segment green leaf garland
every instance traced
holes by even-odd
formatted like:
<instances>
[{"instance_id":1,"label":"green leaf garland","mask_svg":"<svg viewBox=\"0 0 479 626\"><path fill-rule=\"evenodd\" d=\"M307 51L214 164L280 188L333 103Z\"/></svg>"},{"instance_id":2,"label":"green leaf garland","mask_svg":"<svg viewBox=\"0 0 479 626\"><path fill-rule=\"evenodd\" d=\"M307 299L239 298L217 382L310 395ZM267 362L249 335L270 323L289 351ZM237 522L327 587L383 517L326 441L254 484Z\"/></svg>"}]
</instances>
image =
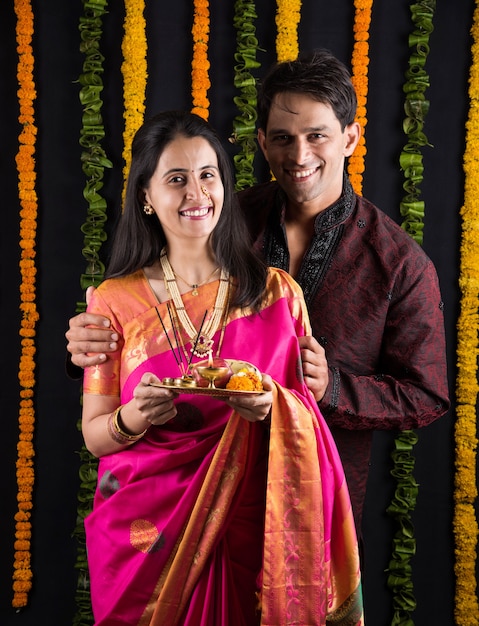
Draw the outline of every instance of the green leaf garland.
<instances>
[{"instance_id":1,"label":"green leaf garland","mask_svg":"<svg viewBox=\"0 0 479 626\"><path fill-rule=\"evenodd\" d=\"M101 94L103 87L102 78L104 56L100 53L99 46L102 33L102 17L106 14L107 0L83 0L84 14L80 19L79 27L81 39L80 50L85 56L82 73L79 78L81 88L79 96L83 108L82 125L79 142L83 149L81 156L82 170L86 177L86 182L83 194L88 204L86 222L81 226L84 237L84 245L82 253L86 261L86 270L81 276L81 286L83 290L92 285L96 286L102 281L104 274L104 265L100 258L101 247L107 237L104 227L107 220L107 203L100 193L103 186L103 177L105 168L111 168L112 164L101 145L105 134L101 112L102 105ZM80 452L80 483L78 495L77 522L74 534L77 540L77 557L75 566L78 571L76 595L77 612L73 620L73 626L91 626L94 622L91 605L89 576L84 525L84 519L91 512L97 479L98 460L83 446ZM86 302L78 302L77 313L86 309Z\"/></svg>"},{"instance_id":2,"label":"green leaf garland","mask_svg":"<svg viewBox=\"0 0 479 626\"><path fill-rule=\"evenodd\" d=\"M256 52L258 48L258 41L255 35L256 31L254 21L257 16L254 2L243 0L236 0L235 5L234 25L237 32L237 51L235 55L236 64L234 68L234 86L240 91L240 95L234 98L234 102L238 108L239 114L233 119L233 133L229 140L240 147L240 152L233 157L236 174L236 189L240 190L250 187L256 183L254 172L254 160L257 147L256 143L257 95L256 79L251 73L251 69L259 67L260 63L256 59Z\"/></svg>"},{"instance_id":3,"label":"green leaf garland","mask_svg":"<svg viewBox=\"0 0 479 626\"><path fill-rule=\"evenodd\" d=\"M429 103L425 98L425 91L429 85L429 78L424 68L429 51L429 37L433 29L433 15L435 7L435 0L423 0L412 4L410 8L415 29L409 37L409 47L413 49L409 61L409 67L406 73L407 81L403 87L406 97L404 108L406 116L403 122L403 129L407 137L407 142L400 156L400 166L405 178L403 185L406 194L400 204L400 212L404 219L402 226L420 245L423 241L424 211L424 202L419 199L424 170L421 150L423 146L430 145L423 131L425 117L429 109Z\"/></svg>"},{"instance_id":4,"label":"green leaf garland","mask_svg":"<svg viewBox=\"0 0 479 626\"><path fill-rule=\"evenodd\" d=\"M410 56L404 89L406 96L404 108L406 116L403 123L403 129L407 137L407 141L400 156L400 166L405 178L403 185L406 194L399 206L403 219L402 227L421 245L423 240L424 214L424 203L420 198L420 188L424 171L421 148L429 144L423 130L424 120L429 108L429 103L425 98L424 93L429 84L429 78L424 68L429 51L429 37L433 29L433 17L435 6L435 0L424 0L410 4L410 10L415 28L409 38L409 47L413 49ZM417 605L413 588L411 560L415 554L416 544L413 525L410 513L415 509L418 489L413 473L415 463L413 448L419 438L412 430L400 432L395 441L395 449L392 453L393 467L391 474L396 480L396 488L394 497L387 511L395 520L398 526L393 542L393 549L388 571L387 583L393 594L393 611L392 626L414 626L411 616Z\"/></svg>"},{"instance_id":5,"label":"green leaf garland","mask_svg":"<svg viewBox=\"0 0 479 626\"><path fill-rule=\"evenodd\" d=\"M82 126L79 143L84 149L81 156L82 169L87 179L84 191L84 196L88 204L86 223L81 227L84 234L84 247L82 252L87 262L86 270L81 279L81 285L84 290L91 285L97 285L101 282L104 272L104 265L100 259L99 252L107 236L103 228L107 220L107 202L99 193L103 186L104 169L113 167L100 143L105 134L101 112L102 103L101 96L103 85L101 77L104 58L98 49L102 31L101 17L106 13L107 0L83 0L85 16L80 18L81 51L85 56L82 73L79 78L79 82L82 86L79 97L83 108ZM82 303L78 306L83 309L86 305Z\"/></svg>"}]
</instances>

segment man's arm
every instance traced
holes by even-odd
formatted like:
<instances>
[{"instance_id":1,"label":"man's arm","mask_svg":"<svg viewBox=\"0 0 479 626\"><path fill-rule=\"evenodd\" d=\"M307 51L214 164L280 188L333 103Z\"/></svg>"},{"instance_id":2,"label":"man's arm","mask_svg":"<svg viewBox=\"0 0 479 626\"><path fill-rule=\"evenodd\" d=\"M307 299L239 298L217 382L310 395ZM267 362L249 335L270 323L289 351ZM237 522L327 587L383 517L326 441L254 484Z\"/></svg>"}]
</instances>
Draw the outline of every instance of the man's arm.
<instances>
[{"instance_id":1,"label":"man's arm","mask_svg":"<svg viewBox=\"0 0 479 626\"><path fill-rule=\"evenodd\" d=\"M330 425L351 430L370 429L410 429L427 425L445 413L450 405L447 380L446 354L442 305L436 273L430 262L403 292L403 296L391 305L382 337L381 350L375 372L362 374L360 370L361 352L368 349L368 345L356 345L349 362L336 363L325 348L329 364L329 384L319 406ZM366 317L362 324L369 324Z\"/></svg>"}]
</instances>

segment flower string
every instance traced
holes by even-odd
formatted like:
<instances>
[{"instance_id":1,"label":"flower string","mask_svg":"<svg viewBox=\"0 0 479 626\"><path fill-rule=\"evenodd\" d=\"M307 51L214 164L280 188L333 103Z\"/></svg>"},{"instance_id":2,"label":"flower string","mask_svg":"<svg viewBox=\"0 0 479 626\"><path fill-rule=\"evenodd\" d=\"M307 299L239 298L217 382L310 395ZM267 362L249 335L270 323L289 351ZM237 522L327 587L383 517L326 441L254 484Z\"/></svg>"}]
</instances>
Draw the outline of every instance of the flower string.
<instances>
[{"instance_id":1,"label":"flower string","mask_svg":"<svg viewBox=\"0 0 479 626\"><path fill-rule=\"evenodd\" d=\"M297 58L299 52L298 35L298 26L300 21L301 11L301 0L277 0L276 25L277 29L276 46L276 53L278 62L294 60Z\"/></svg>"},{"instance_id":2,"label":"flower string","mask_svg":"<svg viewBox=\"0 0 479 626\"><path fill-rule=\"evenodd\" d=\"M410 9L414 28L408 40L411 51L404 89L406 95L405 108L406 118L402 126L407 138L407 142L400 157L400 165L405 177L403 187L407 194L400 206L401 214L405 217L402 226L421 246L422 242L424 211L424 202L419 200L420 194L419 186L423 178L421 147L427 144L427 140L422 130L429 103L424 99L424 91L429 85L429 80L424 68L429 51L429 37L433 29L432 23L436 0L422 0L411 5ZM415 610L417 603L415 598L410 561L416 552L416 543L411 515L416 506L418 486L413 474L415 463L413 449L419 437L410 429L399 433L395 440L395 449L391 455L394 466L391 473L396 480L395 494L387 511L394 519L398 526L393 542L393 552L389 563L387 583L393 594L393 614L392 625L412 624L411 613Z\"/></svg>"},{"instance_id":3,"label":"flower string","mask_svg":"<svg viewBox=\"0 0 479 626\"><path fill-rule=\"evenodd\" d=\"M455 623L464 626L477 626L479 622L476 573L478 527L475 509L477 494L476 462L478 441L477 436L478 364L479 348L478 344L479 324L478 304L479 298L479 283L477 275L479 260L479 88L479 2L476 0L472 30L471 62L469 80L469 112L466 127L466 140L464 156L465 192L463 205L461 209L462 224L460 270L459 284L461 293L460 312L457 324L457 365L455 443L455 474L453 531L455 539L455 563L454 568L456 579L455 602Z\"/></svg>"},{"instance_id":4,"label":"flower string","mask_svg":"<svg viewBox=\"0 0 479 626\"><path fill-rule=\"evenodd\" d=\"M85 272L81 277L82 289L98 284L103 280L104 265L100 258L101 246L107 237L104 227L107 220L107 203L100 193L103 185L104 169L113 167L111 161L107 158L101 142L105 135L101 111L103 103L101 97L103 87L102 78L104 58L100 51L100 41L102 33L102 18L107 12L107 0L83 0L84 15L80 19L79 28L81 39L80 50L84 55L83 71L79 79L81 87L79 97L83 107L82 124L80 136L82 170L86 177L86 182L83 194L88 203L86 220L82 227L84 238L84 247L82 252L87 264ZM78 574L75 598L77 607L77 612L73 620L73 625L82 626L94 623L92 612L90 594L90 583L87 559L84 520L92 509L97 477L98 462L83 444L80 454L80 484L78 493L77 522L74 532L77 542L76 567ZM77 313L86 309L86 302L78 302ZM81 422L77 425L81 430Z\"/></svg>"},{"instance_id":5,"label":"flower string","mask_svg":"<svg viewBox=\"0 0 479 626\"><path fill-rule=\"evenodd\" d=\"M364 160L366 153L365 130L367 123L368 68L369 64L369 30L371 19L373 0L354 0L355 11L354 26L354 43L351 64L352 68L352 81L355 88L358 102L356 120L361 126L361 136L353 154L348 158L348 172L351 183L356 193L361 195L363 175L365 168Z\"/></svg>"},{"instance_id":6,"label":"flower string","mask_svg":"<svg viewBox=\"0 0 479 626\"><path fill-rule=\"evenodd\" d=\"M35 454L33 443L35 416L33 400L35 382L35 328L39 318L35 302L36 290L35 244L37 223L37 197L35 189L36 175L34 158L37 130L34 121L34 102L36 98L36 91L33 77L34 57L31 43L34 30L34 17L30 0L14 0L16 19L16 36L18 57L17 76L18 81L19 121L22 128L19 137L19 148L16 157L20 206L20 272L21 276L20 293L21 326L19 333L21 338L21 352L18 375L20 387L19 430L16 467L18 511L15 515L15 533L13 587L14 593L12 605L15 609L27 606L29 592L32 587L31 552L31 518L34 477L33 458Z\"/></svg>"},{"instance_id":7,"label":"flower string","mask_svg":"<svg viewBox=\"0 0 479 626\"><path fill-rule=\"evenodd\" d=\"M240 152L233 157L236 176L236 190L247 188L255 184L256 180L254 173L254 159L257 148L256 140L257 100L257 92L256 81L250 70L259 67L260 63L256 59L256 52L258 48L258 43L254 21L257 17L254 2L247 0L236 0L235 5L234 24L237 34L237 50L235 54L234 79L234 85L240 92L239 96L234 97L234 102L238 108L238 114L233 121L233 133L230 141L240 146Z\"/></svg>"},{"instance_id":8,"label":"flower string","mask_svg":"<svg viewBox=\"0 0 479 626\"><path fill-rule=\"evenodd\" d=\"M144 18L145 0L125 0L124 36L122 46L123 61L121 67L123 78L124 108L124 118L125 124L123 138L124 182L126 182L130 165L130 156L132 140L134 135L143 122L145 110L145 101L147 77L147 50L146 23Z\"/></svg>"},{"instance_id":9,"label":"flower string","mask_svg":"<svg viewBox=\"0 0 479 626\"><path fill-rule=\"evenodd\" d=\"M209 107L210 103L207 94L208 90L211 85L209 77L209 72L210 64L208 58L208 48L210 24L209 4L208 0L194 0L194 17L192 29L193 45L192 68L191 72L192 84L191 88L192 94L192 112L207 120L209 116Z\"/></svg>"}]
</instances>

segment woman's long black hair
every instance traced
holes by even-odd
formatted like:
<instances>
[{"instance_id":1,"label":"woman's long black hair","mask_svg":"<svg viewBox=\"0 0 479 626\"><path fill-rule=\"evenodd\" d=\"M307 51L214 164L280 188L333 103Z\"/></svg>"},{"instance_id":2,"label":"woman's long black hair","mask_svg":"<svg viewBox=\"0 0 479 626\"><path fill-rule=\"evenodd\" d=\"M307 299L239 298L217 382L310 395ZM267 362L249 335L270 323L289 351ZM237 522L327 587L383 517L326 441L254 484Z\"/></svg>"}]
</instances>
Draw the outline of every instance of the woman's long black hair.
<instances>
[{"instance_id":1,"label":"woman's long black hair","mask_svg":"<svg viewBox=\"0 0 479 626\"><path fill-rule=\"evenodd\" d=\"M224 189L224 202L220 218L211 236L211 245L218 264L226 269L235 280L236 287L232 300L233 306L258 308L266 285L267 267L253 252L250 237L235 193L230 162L218 136L207 122L195 114L181 111L165 111L154 116L145 122L136 133L132 143L130 170L127 183L124 210L119 219L114 235L110 262L106 274L108 278L127 275L157 262L166 239L158 217L145 215L143 208L144 202L144 193L156 169L158 161L166 146L179 136L190 138L201 137L207 140L217 155L219 170Z\"/></svg>"}]
</instances>

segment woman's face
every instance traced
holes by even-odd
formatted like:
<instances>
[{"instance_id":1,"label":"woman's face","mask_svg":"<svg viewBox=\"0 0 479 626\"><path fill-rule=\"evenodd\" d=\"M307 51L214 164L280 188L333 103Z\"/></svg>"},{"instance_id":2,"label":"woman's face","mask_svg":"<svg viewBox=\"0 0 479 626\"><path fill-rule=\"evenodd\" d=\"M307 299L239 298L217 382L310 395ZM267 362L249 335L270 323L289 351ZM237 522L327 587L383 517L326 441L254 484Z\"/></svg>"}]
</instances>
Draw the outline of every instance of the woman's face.
<instances>
[{"instance_id":1,"label":"woman's face","mask_svg":"<svg viewBox=\"0 0 479 626\"><path fill-rule=\"evenodd\" d=\"M144 190L146 202L152 206L162 226L169 245L176 243L184 244L193 239L207 241L218 222L224 201L224 189L219 170L216 152L207 140L202 137L190 138L179 136L166 146L158 161L156 169L150 180L148 188Z\"/></svg>"}]
</instances>

